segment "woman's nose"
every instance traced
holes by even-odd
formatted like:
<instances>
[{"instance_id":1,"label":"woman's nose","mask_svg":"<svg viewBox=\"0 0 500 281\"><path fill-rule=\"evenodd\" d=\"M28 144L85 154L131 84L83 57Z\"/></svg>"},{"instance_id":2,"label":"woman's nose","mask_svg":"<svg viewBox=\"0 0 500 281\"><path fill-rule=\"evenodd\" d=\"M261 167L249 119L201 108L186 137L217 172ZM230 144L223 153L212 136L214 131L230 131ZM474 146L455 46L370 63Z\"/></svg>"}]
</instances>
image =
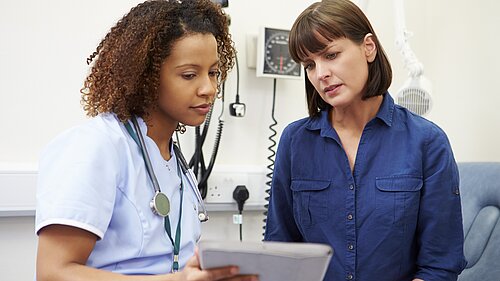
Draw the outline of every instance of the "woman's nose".
<instances>
[{"instance_id":1,"label":"woman's nose","mask_svg":"<svg viewBox=\"0 0 500 281\"><path fill-rule=\"evenodd\" d=\"M319 81L322 81L330 77L330 72L327 66L323 63L317 63L316 66L316 76Z\"/></svg>"},{"instance_id":2,"label":"woman's nose","mask_svg":"<svg viewBox=\"0 0 500 281\"><path fill-rule=\"evenodd\" d=\"M198 92L200 96L207 96L211 98L213 98L215 95L217 91L217 79L215 79L212 77L207 75L203 80Z\"/></svg>"}]
</instances>

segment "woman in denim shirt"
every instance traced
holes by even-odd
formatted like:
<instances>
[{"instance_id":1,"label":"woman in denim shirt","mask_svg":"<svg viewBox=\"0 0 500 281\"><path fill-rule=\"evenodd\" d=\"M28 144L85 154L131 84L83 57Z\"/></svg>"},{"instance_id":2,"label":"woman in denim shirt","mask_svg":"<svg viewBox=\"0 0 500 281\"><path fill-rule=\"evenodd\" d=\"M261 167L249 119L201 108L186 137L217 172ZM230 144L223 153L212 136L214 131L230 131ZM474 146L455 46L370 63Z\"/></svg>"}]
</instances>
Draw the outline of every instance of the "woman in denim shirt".
<instances>
[{"instance_id":1,"label":"woman in denim shirt","mask_svg":"<svg viewBox=\"0 0 500 281\"><path fill-rule=\"evenodd\" d=\"M282 133L275 162L265 240L314 242L330 244L335 252L324 280L350 280L417 281L456 280L466 263L463 253L463 235L458 171L447 136L437 125L397 105L387 91L392 79L391 66L371 25L361 10L349 0L324 0L311 5L298 16L290 33L290 52L294 60L302 64L306 72L306 94L310 116L289 124Z\"/></svg>"}]
</instances>

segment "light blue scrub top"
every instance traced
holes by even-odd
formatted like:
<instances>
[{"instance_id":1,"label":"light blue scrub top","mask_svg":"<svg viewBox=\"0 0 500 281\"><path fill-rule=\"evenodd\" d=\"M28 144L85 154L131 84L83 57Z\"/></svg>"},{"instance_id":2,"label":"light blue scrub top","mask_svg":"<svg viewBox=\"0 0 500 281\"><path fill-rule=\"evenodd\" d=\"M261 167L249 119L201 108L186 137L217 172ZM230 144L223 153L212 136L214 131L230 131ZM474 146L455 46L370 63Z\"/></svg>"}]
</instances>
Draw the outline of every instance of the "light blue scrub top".
<instances>
[{"instance_id":1,"label":"light blue scrub top","mask_svg":"<svg viewBox=\"0 0 500 281\"><path fill-rule=\"evenodd\" d=\"M48 145L42 154L39 166L37 189L36 232L47 225L60 224L81 228L94 234L99 237L86 265L97 268L124 274L163 274L171 271L173 247L164 229L163 218L152 213L149 204L155 192L147 173L140 149L128 133L122 123L112 114L102 114L79 126L68 130L57 137ZM177 171L177 159L171 147L172 158L168 161L163 159L157 146L153 140L146 136L147 128L143 120L139 118L138 122L143 134L153 167L161 189L171 201L170 219L172 235L174 238L179 217L180 195L180 181ZM196 196L186 177L182 174L184 187L179 264L183 267L188 259L193 255L195 246L200 237L200 223L198 219L198 206Z\"/></svg>"}]
</instances>

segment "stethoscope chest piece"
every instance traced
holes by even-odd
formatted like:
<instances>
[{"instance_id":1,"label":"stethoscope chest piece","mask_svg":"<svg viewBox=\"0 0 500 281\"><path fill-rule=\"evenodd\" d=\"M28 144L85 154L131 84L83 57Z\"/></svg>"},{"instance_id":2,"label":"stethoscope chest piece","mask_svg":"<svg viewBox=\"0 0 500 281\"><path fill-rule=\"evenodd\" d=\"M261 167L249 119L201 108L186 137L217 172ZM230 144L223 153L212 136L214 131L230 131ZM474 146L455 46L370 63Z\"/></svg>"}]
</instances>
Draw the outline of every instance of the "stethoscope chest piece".
<instances>
[{"instance_id":1,"label":"stethoscope chest piece","mask_svg":"<svg viewBox=\"0 0 500 281\"><path fill-rule=\"evenodd\" d=\"M168 217L170 210L170 202L167 196L163 193L162 193L152 167L143 137L139 126L135 117L131 118L131 120L136 132L132 128L128 122L124 123L125 128L139 147L145 163L146 169L155 191L155 194L153 198L150 202L150 207L153 213L163 217ZM179 171L185 174L192 189L196 196L201 209L198 214L198 218L202 222L208 221L208 216L206 208L205 208L203 199L197 187L197 182L195 177L188 165L176 143L173 144L174 153L178 159L178 163ZM179 176L181 179L181 199L180 210L182 210L182 177L179 172Z\"/></svg>"},{"instance_id":2,"label":"stethoscope chest piece","mask_svg":"<svg viewBox=\"0 0 500 281\"><path fill-rule=\"evenodd\" d=\"M168 216L168 215L170 211L170 202L168 198L164 193L160 192L156 192L153 198L150 203L150 206L153 212L154 213L160 216L164 217Z\"/></svg>"},{"instance_id":3,"label":"stethoscope chest piece","mask_svg":"<svg viewBox=\"0 0 500 281\"><path fill-rule=\"evenodd\" d=\"M204 222L208 220L208 214L207 216L206 212L200 212L198 213L198 217L200 221L200 222Z\"/></svg>"}]
</instances>

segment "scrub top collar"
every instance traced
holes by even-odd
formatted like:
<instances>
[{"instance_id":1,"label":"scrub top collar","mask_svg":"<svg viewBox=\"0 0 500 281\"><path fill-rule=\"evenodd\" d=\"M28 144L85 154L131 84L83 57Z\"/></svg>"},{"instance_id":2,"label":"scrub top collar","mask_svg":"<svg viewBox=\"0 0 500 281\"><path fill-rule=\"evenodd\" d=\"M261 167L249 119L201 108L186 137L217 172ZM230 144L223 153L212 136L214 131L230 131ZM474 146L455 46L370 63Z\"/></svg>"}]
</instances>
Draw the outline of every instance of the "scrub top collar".
<instances>
[{"instance_id":1,"label":"scrub top collar","mask_svg":"<svg viewBox=\"0 0 500 281\"><path fill-rule=\"evenodd\" d=\"M156 146L156 142L147 135L148 131L148 129L147 125L142 117L137 116L135 117L136 119L138 124L143 135L144 140L147 142L154 143ZM172 138L169 143L169 148L171 156L172 155L174 155L173 144ZM129 123L132 128L133 128L133 124L131 120L126 121ZM173 157L169 160L166 160L164 161L170 163L173 158ZM127 133L128 136L132 138L130 135L130 134ZM170 167L173 164L169 164ZM155 147L159 149L157 146Z\"/></svg>"}]
</instances>

